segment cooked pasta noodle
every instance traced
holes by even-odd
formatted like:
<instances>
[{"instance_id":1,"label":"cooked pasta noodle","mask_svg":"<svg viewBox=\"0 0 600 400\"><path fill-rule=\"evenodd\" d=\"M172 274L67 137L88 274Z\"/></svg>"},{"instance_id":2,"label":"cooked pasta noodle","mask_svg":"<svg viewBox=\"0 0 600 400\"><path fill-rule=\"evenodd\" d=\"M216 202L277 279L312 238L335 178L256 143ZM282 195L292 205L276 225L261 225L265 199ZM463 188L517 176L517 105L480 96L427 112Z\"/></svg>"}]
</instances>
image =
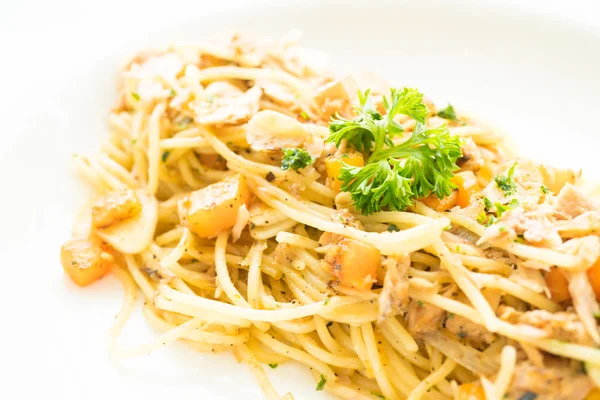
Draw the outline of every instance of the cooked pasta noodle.
<instances>
[{"instance_id":1,"label":"cooked pasta noodle","mask_svg":"<svg viewBox=\"0 0 600 400\"><path fill-rule=\"evenodd\" d=\"M450 138L460 137L460 152L451 164L447 193L435 196L445 177L439 173L426 195L405 199L400 189L387 204L384 191L369 200L377 207L365 212L357 199L368 195L380 172L367 179L359 192L351 190L359 175L343 175L376 165L368 159L371 148L357 145L391 113L386 95L390 87L372 76L337 79L319 60L300 55L300 47L289 39L253 41L235 34L226 41L138 54L126 67L119 81L119 101L109 117L110 134L97 157L75 156L74 166L98 193L87 223L61 251L63 266L80 285L89 284L112 269L123 284L126 300L110 331L109 349L116 358L148 354L179 339L201 352L233 351L240 362L248 364L268 399L293 399L293 393L279 394L270 382L265 367L293 361L311 369L317 383L316 388L346 399L543 399L583 398L600 382L596 296L600 296L600 242L595 234L600 227L600 212L577 188L579 174L515 158L499 134L473 118L418 98L423 108L399 114L392 124L399 134L390 133L382 146L401 146L408 141L402 134L431 128L430 138L446 129ZM125 349L117 344L119 333L134 309L138 287L145 299L144 315L161 334L152 342ZM339 120L356 130L369 111L374 128L362 127L361 135L330 142ZM408 162L391 157L387 168L407 168ZM566 384L559 371L577 378L577 385ZM402 179L415 185L421 171ZM442 152L442 146L427 142L427 149ZM425 110L430 119L421 121L417 110ZM589 373L572 366L583 361ZM374 103L372 111L364 101L369 95ZM542 377L554 393L544 392ZM358 99L355 90L371 89Z\"/></svg>"}]
</instances>

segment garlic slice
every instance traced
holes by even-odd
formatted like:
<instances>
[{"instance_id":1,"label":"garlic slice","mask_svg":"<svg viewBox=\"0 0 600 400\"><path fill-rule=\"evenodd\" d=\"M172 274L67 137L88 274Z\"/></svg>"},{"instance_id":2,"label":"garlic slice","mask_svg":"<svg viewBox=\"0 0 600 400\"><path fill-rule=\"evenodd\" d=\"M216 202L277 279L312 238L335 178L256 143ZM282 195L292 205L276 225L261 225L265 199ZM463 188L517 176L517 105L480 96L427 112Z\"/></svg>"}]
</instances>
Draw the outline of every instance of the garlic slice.
<instances>
[{"instance_id":1,"label":"garlic slice","mask_svg":"<svg viewBox=\"0 0 600 400\"><path fill-rule=\"evenodd\" d=\"M124 254L134 254L139 253L148 247L153 239L158 217L158 204L156 199L142 190L136 190L135 192L142 205L142 209L140 213L134 217L122 221L118 223L102 229L98 228L94 230L97 235L120 252Z\"/></svg>"}]
</instances>

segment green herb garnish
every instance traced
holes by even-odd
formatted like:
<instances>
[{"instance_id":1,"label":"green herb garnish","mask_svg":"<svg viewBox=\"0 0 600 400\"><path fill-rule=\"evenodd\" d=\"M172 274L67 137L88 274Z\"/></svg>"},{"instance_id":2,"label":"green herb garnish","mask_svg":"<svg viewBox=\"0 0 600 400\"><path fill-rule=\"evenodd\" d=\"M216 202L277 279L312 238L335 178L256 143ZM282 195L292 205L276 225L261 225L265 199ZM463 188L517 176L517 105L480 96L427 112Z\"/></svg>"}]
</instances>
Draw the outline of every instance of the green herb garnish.
<instances>
[{"instance_id":1,"label":"green herb garnish","mask_svg":"<svg viewBox=\"0 0 600 400\"><path fill-rule=\"evenodd\" d=\"M170 154L170 151L164 151L162 154L161 158L163 163L166 162L166 161Z\"/></svg>"},{"instance_id":2,"label":"green herb garnish","mask_svg":"<svg viewBox=\"0 0 600 400\"><path fill-rule=\"evenodd\" d=\"M268 364L270 368L274 369L278 367L278 364Z\"/></svg>"},{"instance_id":3,"label":"green herb garnish","mask_svg":"<svg viewBox=\"0 0 600 400\"><path fill-rule=\"evenodd\" d=\"M397 225L393 224L390 224L387 229L388 232L396 232L400 231L400 230Z\"/></svg>"},{"instance_id":4,"label":"green herb garnish","mask_svg":"<svg viewBox=\"0 0 600 400\"><path fill-rule=\"evenodd\" d=\"M498 175L495 177L495 181L498 187L504 192L505 196L510 196L516 194L517 189L516 184L514 180L514 174L517 163L515 163L509 170L506 176L502 175Z\"/></svg>"},{"instance_id":5,"label":"green herb garnish","mask_svg":"<svg viewBox=\"0 0 600 400\"><path fill-rule=\"evenodd\" d=\"M136 100L139 101L140 99L140 95L136 92L131 92L132 97Z\"/></svg>"},{"instance_id":6,"label":"green herb garnish","mask_svg":"<svg viewBox=\"0 0 600 400\"><path fill-rule=\"evenodd\" d=\"M446 119L454 121L458 120L457 116L453 107L450 103L448 106L437 113L438 116Z\"/></svg>"},{"instance_id":7,"label":"green herb garnish","mask_svg":"<svg viewBox=\"0 0 600 400\"><path fill-rule=\"evenodd\" d=\"M281 165L281 169L285 171L290 169L296 171L307 166L312 164L314 162L314 158L304 149L294 148L288 149L282 149L283 157Z\"/></svg>"},{"instance_id":8,"label":"green herb garnish","mask_svg":"<svg viewBox=\"0 0 600 400\"><path fill-rule=\"evenodd\" d=\"M316 387L316 390L319 391L323 390L324 387L326 383L326 379L325 379L324 375L321 374L321 378L319 382Z\"/></svg>"}]
</instances>

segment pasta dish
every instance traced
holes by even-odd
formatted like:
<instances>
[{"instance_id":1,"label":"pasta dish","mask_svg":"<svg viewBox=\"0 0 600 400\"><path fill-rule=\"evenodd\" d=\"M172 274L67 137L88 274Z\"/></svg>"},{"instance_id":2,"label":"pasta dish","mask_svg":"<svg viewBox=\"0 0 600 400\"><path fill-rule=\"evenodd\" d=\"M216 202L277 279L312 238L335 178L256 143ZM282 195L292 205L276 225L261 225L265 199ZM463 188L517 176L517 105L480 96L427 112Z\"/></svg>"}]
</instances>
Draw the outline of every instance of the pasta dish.
<instances>
[{"instance_id":1,"label":"pasta dish","mask_svg":"<svg viewBox=\"0 0 600 400\"><path fill-rule=\"evenodd\" d=\"M293 399L293 393L278 394L268 379L268 371L285 362L297 362L314 375L316 391L324 390L344 399L516 399L600 399L600 306L600 212L579 171L553 167L517 156L502 134L452 106L438 106L416 89L393 86L371 73L336 76L322 53L299 46L297 34L291 33L278 40L233 34L202 43L138 53L123 69L117 82L118 99L109 116L109 132L97 156L74 156L75 167L96 193L76 220L73 235L61 248L62 267L78 285L85 286L112 272L122 281L127 297L110 331L110 352L120 358L147 354L178 340L201 352L230 351L251 369L268 399ZM134 347L120 347L117 339L140 294L144 297L144 316L161 335L154 341Z\"/></svg>"}]
</instances>

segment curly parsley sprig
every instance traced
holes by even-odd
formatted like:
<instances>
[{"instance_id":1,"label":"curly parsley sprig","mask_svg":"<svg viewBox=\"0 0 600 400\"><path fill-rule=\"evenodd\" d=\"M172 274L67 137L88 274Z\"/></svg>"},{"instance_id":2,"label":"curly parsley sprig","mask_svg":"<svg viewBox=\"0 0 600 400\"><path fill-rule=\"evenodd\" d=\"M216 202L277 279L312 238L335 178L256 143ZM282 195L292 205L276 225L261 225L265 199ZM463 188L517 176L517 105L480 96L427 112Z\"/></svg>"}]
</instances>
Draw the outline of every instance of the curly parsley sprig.
<instances>
[{"instance_id":1,"label":"curly parsley sprig","mask_svg":"<svg viewBox=\"0 0 600 400\"><path fill-rule=\"evenodd\" d=\"M355 206L365 215L385 209L402 210L413 204L415 198L426 197L433 193L440 198L450 195L455 186L451 181L457 168L456 161L461 155L459 138L451 135L446 126L434 128L426 128L427 109L422 100L422 94L415 90L406 88L401 91L392 88L390 98L384 97L383 103L386 113L382 116L371 104L368 90L359 94L359 104L356 108L357 117L352 120L337 117L331 122L328 141L339 145L346 138L347 143L366 154L367 162L364 167L351 166L343 162L339 178L342 182L341 190L350 193ZM398 115L407 115L416 120L416 125L409 139L395 145L392 139L396 136L402 136L404 129L394 118Z\"/></svg>"}]
</instances>

